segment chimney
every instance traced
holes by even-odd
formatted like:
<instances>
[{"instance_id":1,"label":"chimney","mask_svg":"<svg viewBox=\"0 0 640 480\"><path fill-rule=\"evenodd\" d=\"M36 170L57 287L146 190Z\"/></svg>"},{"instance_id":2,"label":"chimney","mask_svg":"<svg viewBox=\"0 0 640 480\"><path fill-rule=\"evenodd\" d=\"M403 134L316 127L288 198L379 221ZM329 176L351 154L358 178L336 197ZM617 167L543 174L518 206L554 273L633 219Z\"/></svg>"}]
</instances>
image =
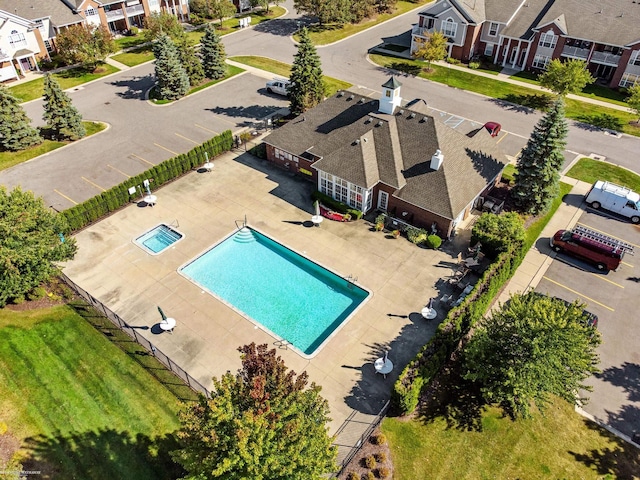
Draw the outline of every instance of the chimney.
<instances>
[{"instance_id":1,"label":"chimney","mask_svg":"<svg viewBox=\"0 0 640 480\"><path fill-rule=\"evenodd\" d=\"M434 170L438 170L442 164L444 159L444 155L442 153L440 149L437 149L434 155L432 156L430 164L430 168Z\"/></svg>"}]
</instances>

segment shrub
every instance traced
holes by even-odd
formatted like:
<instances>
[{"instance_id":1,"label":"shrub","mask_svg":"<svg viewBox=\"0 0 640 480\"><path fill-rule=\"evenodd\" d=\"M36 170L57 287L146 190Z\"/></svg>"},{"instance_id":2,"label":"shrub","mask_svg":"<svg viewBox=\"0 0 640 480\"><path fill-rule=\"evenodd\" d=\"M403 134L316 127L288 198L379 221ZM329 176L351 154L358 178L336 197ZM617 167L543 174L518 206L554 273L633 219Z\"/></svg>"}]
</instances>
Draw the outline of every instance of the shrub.
<instances>
[{"instance_id":1,"label":"shrub","mask_svg":"<svg viewBox=\"0 0 640 480\"><path fill-rule=\"evenodd\" d=\"M379 452L374 455L378 463L385 463L387 460L387 456L385 452Z\"/></svg>"},{"instance_id":2,"label":"shrub","mask_svg":"<svg viewBox=\"0 0 640 480\"><path fill-rule=\"evenodd\" d=\"M428 235L426 241L427 246L432 249L436 249L440 247L442 243L442 239L437 235Z\"/></svg>"},{"instance_id":3,"label":"shrub","mask_svg":"<svg viewBox=\"0 0 640 480\"><path fill-rule=\"evenodd\" d=\"M394 238L398 238L400 235L400 230L397 229L392 231L392 235Z\"/></svg>"},{"instance_id":4,"label":"shrub","mask_svg":"<svg viewBox=\"0 0 640 480\"><path fill-rule=\"evenodd\" d=\"M353 471L351 471L347 476L347 480L361 480L361 476L357 473Z\"/></svg>"},{"instance_id":5,"label":"shrub","mask_svg":"<svg viewBox=\"0 0 640 480\"><path fill-rule=\"evenodd\" d=\"M377 222L375 225L375 230L378 231L382 231L384 228L384 223L382 222Z\"/></svg>"},{"instance_id":6,"label":"shrub","mask_svg":"<svg viewBox=\"0 0 640 480\"><path fill-rule=\"evenodd\" d=\"M372 435L370 438L371 443L375 444L376 445L381 445L385 444L387 440L385 435L382 433L377 433L379 434Z\"/></svg>"},{"instance_id":7,"label":"shrub","mask_svg":"<svg viewBox=\"0 0 640 480\"><path fill-rule=\"evenodd\" d=\"M363 212L359 210L351 208L345 204L340 202L325 194L319 191L314 191L311 196L313 201L317 200L327 207L335 211L343 214L348 213L352 218L359 219L363 217Z\"/></svg>"},{"instance_id":8,"label":"shrub","mask_svg":"<svg viewBox=\"0 0 640 480\"><path fill-rule=\"evenodd\" d=\"M482 251L485 255L491 258L495 258L498 254L523 243L525 236L524 222L520 216L514 212L510 212L499 215L488 213L482 214L473 226L471 238L471 244L474 245L480 242Z\"/></svg>"},{"instance_id":9,"label":"shrub","mask_svg":"<svg viewBox=\"0 0 640 480\"><path fill-rule=\"evenodd\" d=\"M249 150L249 153L261 159L265 159L267 158L266 153L266 146L264 143L260 143Z\"/></svg>"},{"instance_id":10,"label":"shrub","mask_svg":"<svg viewBox=\"0 0 640 480\"><path fill-rule=\"evenodd\" d=\"M12 303L16 305L20 305L20 304L24 303L25 299L24 296L20 296L22 295L15 297L12 299Z\"/></svg>"},{"instance_id":11,"label":"shrub","mask_svg":"<svg viewBox=\"0 0 640 480\"><path fill-rule=\"evenodd\" d=\"M134 36L138 35L139 31L139 28L135 26L131 26L129 30L128 31L128 35L130 36Z\"/></svg>"},{"instance_id":12,"label":"shrub","mask_svg":"<svg viewBox=\"0 0 640 480\"><path fill-rule=\"evenodd\" d=\"M406 231L407 237L409 241L415 244L419 244L423 242L427 239L428 234L424 229L420 229L413 227L408 227Z\"/></svg>"},{"instance_id":13,"label":"shrub","mask_svg":"<svg viewBox=\"0 0 640 480\"><path fill-rule=\"evenodd\" d=\"M462 62L459 60L451 57L447 57L446 60L447 63L454 65L458 65Z\"/></svg>"},{"instance_id":14,"label":"shrub","mask_svg":"<svg viewBox=\"0 0 640 480\"><path fill-rule=\"evenodd\" d=\"M368 480L376 480L376 478L373 472L369 471L365 476L365 479Z\"/></svg>"},{"instance_id":15,"label":"shrub","mask_svg":"<svg viewBox=\"0 0 640 480\"><path fill-rule=\"evenodd\" d=\"M468 66L470 69L474 69L474 70L479 68L480 66L480 62L478 62L472 61L474 62L470 62Z\"/></svg>"},{"instance_id":16,"label":"shrub","mask_svg":"<svg viewBox=\"0 0 640 480\"><path fill-rule=\"evenodd\" d=\"M26 297L30 300L38 300L45 297L47 294L46 290L42 287L37 287L31 291Z\"/></svg>"},{"instance_id":17,"label":"shrub","mask_svg":"<svg viewBox=\"0 0 640 480\"><path fill-rule=\"evenodd\" d=\"M384 224L387 218L387 215L383 213L381 213L376 217L375 222L377 224Z\"/></svg>"},{"instance_id":18,"label":"shrub","mask_svg":"<svg viewBox=\"0 0 640 480\"><path fill-rule=\"evenodd\" d=\"M370 455L364 458L364 464L367 468L371 469L375 468L376 464L377 463L375 457L372 455Z\"/></svg>"},{"instance_id":19,"label":"shrub","mask_svg":"<svg viewBox=\"0 0 640 480\"><path fill-rule=\"evenodd\" d=\"M384 466L377 468L377 474L378 478L383 479L388 478L390 475L390 470L388 467Z\"/></svg>"}]
</instances>

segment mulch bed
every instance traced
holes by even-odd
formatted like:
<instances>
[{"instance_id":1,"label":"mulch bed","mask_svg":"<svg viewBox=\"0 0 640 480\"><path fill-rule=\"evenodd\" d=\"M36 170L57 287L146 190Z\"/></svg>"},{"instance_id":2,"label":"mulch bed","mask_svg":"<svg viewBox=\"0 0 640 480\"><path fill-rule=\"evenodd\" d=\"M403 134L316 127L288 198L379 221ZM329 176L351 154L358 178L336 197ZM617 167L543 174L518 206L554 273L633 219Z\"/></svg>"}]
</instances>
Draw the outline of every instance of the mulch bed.
<instances>
[{"instance_id":1,"label":"mulch bed","mask_svg":"<svg viewBox=\"0 0 640 480\"><path fill-rule=\"evenodd\" d=\"M381 434L379 427L374 430L370 438L366 441L348 465L344 469L342 473L337 477L341 480L348 480L351 471L359 475L358 479L367 479L367 473L372 472L377 480L384 478L393 479L393 467L389 445L387 441L381 444L374 443L374 439ZM370 456L373 456L378 459L382 456L384 457L384 462L376 462L376 466L372 469L368 468L365 463L365 459ZM381 476L380 469L386 468L388 472L388 476Z\"/></svg>"},{"instance_id":2,"label":"mulch bed","mask_svg":"<svg viewBox=\"0 0 640 480\"><path fill-rule=\"evenodd\" d=\"M66 299L69 295L70 291L68 287L61 280L54 278L42 287L47 291L47 295L39 299L27 300L17 304L7 304L4 308L11 311L26 311L52 307L66 303Z\"/></svg>"}]
</instances>

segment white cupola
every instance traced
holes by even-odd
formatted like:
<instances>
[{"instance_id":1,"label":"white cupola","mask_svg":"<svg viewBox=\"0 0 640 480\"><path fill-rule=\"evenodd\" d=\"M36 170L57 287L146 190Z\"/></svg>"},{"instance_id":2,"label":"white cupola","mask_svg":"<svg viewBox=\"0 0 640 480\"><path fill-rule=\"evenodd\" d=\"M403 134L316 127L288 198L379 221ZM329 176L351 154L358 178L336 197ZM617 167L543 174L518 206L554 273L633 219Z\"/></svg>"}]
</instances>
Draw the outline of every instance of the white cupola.
<instances>
[{"instance_id":1,"label":"white cupola","mask_svg":"<svg viewBox=\"0 0 640 480\"><path fill-rule=\"evenodd\" d=\"M434 170L438 170L442 164L444 159L444 156L440 149L437 149L434 155L432 156L430 164L430 168Z\"/></svg>"},{"instance_id":2,"label":"white cupola","mask_svg":"<svg viewBox=\"0 0 640 480\"><path fill-rule=\"evenodd\" d=\"M379 102L379 112L387 114L393 114L395 108L400 106L402 99L400 96L400 87L403 85L392 76L386 83L382 85L383 88L382 95Z\"/></svg>"}]
</instances>

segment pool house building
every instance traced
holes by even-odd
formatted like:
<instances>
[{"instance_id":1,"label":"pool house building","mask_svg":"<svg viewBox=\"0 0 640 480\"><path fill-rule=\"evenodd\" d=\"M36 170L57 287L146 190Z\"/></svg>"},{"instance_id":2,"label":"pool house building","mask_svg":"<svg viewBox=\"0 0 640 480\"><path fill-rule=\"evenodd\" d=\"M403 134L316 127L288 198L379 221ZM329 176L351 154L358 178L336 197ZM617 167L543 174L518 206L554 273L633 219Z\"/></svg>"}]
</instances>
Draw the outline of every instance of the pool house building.
<instances>
[{"instance_id":1,"label":"pool house building","mask_svg":"<svg viewBox=\"0 0 640 480\"><path fill-rule=\"evenodd\" d=\"M318 190L366 214L374 210L385 212L404 223L423 228L431 228L435 223L440 234L445 237L451 235L457 224L468 216L480 197L499 180L507 159L489 133L483 128L468 132L445 125L441 120L427 113L423 100L412 102L412 106L402 106L401 85L393 76L382 87L383 91L380 99L373 99L355 91L341 91L274 131L264 139L268 160L315 183Z\"/></svg>"}]
</instances>

